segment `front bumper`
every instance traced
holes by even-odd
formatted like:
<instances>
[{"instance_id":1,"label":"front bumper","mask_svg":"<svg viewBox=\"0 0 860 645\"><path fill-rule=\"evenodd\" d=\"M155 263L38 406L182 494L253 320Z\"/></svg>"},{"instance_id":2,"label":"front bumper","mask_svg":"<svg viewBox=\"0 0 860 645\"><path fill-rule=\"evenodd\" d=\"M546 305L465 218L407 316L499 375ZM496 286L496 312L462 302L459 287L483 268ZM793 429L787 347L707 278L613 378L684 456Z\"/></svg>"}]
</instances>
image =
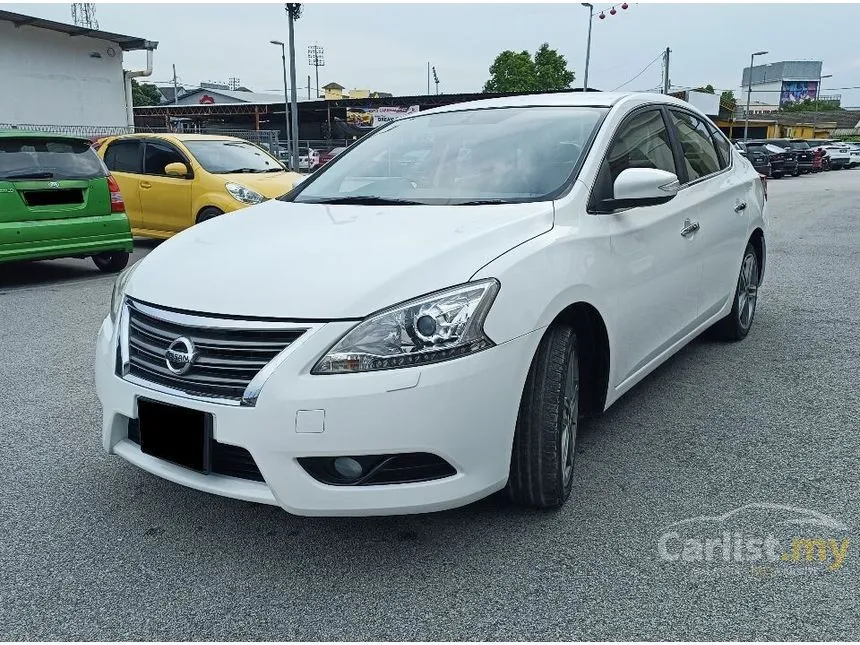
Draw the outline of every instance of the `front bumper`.
<instances>
[{"instance_id":1,"label":"front bumper","mask_svg":"<svg viewBox=\"0 0 860 645\"><path fill-rule=\"evenodd\" d=\"M541 334L536 331L473 355L433 365L363 374L312 376L308 372L320 355L355 323L327 323L317 327L287 349L261 391L254 407L221 404L165 393L115 376L116 330L109 318L104 321L98 336L96 362L96 388L103 407L103 448L158 476L192 488L237 499L278 505L297 515L379 515L436 511L463 505L503 488L508 478L512 441L523 385ZM137 418L138 396L213 414L215 441L247 449L256 463L265 482L201 473L146 455L128 437L128 420ZM362 486L334 486L317 481L298 463L297 458L423 452L441 456L458 471L455 475L427 482ZM298 432L297 412L325 410L323 432Z\"/></svg>"}]
</instances>

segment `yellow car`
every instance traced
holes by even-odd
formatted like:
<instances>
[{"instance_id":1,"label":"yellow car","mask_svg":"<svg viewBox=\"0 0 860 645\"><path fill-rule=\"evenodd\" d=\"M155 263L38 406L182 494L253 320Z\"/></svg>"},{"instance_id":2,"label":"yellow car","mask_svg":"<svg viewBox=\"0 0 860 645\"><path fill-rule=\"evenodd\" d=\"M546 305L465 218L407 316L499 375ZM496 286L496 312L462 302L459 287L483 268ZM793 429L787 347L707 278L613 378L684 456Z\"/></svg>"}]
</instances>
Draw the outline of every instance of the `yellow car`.
<instances>
[{"instance_id":1,"label":"yellow car","mask_svg":"<svg viewBox=\"0 0 860 645\"><path fill-rule=\"evenodd\" d=\"M182 134L132 134L102 139L98 144L98 154L120 186L133 235L165 239L199 222L285 194L300 180L301 175L286 170L282 163L261 148L244 140L227 136Z\"/></svg>"}]
</instances>

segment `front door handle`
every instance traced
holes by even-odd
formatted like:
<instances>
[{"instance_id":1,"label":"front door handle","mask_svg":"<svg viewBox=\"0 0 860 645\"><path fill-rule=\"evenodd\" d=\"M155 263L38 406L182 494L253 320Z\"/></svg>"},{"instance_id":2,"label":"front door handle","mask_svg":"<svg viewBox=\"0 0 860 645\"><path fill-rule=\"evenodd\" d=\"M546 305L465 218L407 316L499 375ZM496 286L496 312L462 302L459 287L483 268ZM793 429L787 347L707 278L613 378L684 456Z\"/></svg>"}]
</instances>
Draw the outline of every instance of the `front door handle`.
<instances>
[{"instance_id":1,"label":"front door handle","mask_svg":"<svg viewBox=\"0 0 860 645\"><path fill-rule=\"evenodd\" d=\"M681 235L684 237L687 237L695 232L699 230L700 226L698 222L693 222L689 219L685 219L684 226L681 231Z\"/></svg>"},{"instance_id":2,"label":"front door handle","mask_svg":"<svg viewBox=\"0 0 860 645\"><path fill-rule=\"evenodd\" d=\"M744 211L748 205L744 202L739 202L734 208L735 212L740 213Z\"/></svg>"},{"instance_id":3,"label":"front door handle","mask_svg":"<svg viewBox=\"0 0 860 645\"><path fill-rule=\"evenodd\" d=\"M141 181L138 185L142 188L151 188L152 184L150 182L146 181Z\"/></svg>"}]
</instances>

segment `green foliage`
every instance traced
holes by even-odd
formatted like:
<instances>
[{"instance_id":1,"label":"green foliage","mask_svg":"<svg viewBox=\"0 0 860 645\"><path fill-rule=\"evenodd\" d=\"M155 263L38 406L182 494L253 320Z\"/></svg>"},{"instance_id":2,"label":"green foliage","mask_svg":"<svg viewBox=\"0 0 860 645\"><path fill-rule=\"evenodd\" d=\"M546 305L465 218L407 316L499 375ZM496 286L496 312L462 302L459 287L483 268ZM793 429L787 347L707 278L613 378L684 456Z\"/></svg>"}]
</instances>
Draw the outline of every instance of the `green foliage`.
<instances>
[{"instance_id":1,"label":"green foliage","mask_svg":"<svg viewBox=\"0 0 860 645\"><path fill-rule=\"evenodd\" d=\"M807 100L797 101L781 105L779 109L782 112L819 112L838 111L842 109L836 103L828 101L823 101L808 99Z\"/></svg>"},{"instance_id":2,"label":"green foliage","mask_svg":"<svg viewBox=\"0 0 860 645\"><path fill-rule=\"evenodd\" d=\"M526 92L555 91L569 89L576 75L568 69L566 59L555 50L550 48L548 43L543 43L533 57L527 51L517 52L506 50L500 53L489 68L490 78L484 85L483 92Z\"/></svg>"},{"instance_id":3,"label":"green foliage","mask_svg":"<svg viewBox=\"0 0 860 645\"><path fill-rule=\"evenodd\" d=\"M131 80L133 104L135 106L144 106L159 105L163 96L155 85L145 83L141 84L136 81L133 77Z\"/></svg>"},{"instance_id":4,"label":"green foliage","mask_svg":"<svg viewBox=\"0 0 860 645\"><path fill-rule=\"evenodd\" d=\"M713 86L709 84L704 87L697 88L696 91L697 91L710 94L715 94L715 90Z\"/></svg>"}]
</instances>

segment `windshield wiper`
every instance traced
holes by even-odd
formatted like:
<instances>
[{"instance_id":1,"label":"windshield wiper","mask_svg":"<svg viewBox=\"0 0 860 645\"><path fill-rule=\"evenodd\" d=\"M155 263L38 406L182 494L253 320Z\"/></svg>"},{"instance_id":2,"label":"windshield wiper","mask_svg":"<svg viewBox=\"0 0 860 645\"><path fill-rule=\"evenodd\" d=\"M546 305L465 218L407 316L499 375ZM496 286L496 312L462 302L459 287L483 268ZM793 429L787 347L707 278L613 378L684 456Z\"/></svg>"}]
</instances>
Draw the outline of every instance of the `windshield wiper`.
<instances>
[{"instance_id":1,"label":"windshield wiper","mask_svg":"<svg viewBox=\"0 0 860 645\"><path fill-rule=\"evenodd\" d=\"M220 174L242 174L249 173L266 172L253 168L236 168L238 169L225 170L220 172Z\"/></svg>"},{"instance_id":2,"label":"windshield wiper","mask_svg":"<svg viewBox=\"0 0 860 645\"><path fill-rule=\"evenodd\" d=\"M508 200L502 199L483 199L479 200L475 200L462 202L456 202L452 205L464 206L481 205L489 205L508 204L515 203Z\"/></svg>"},{"instance_id":3,"label":"windshield wiper","mask_svg":"<svg viewBox=\"0 0 860 645\"><path fill-rule=\"evenodd\" d=\"M420 202L409 200L369 195L357 195L355 196L346 196L334 198L327 198L305 203L329 204L360 205L424 205Z\"/></svg>"},{"instance_id":4,"label":"windshield wiper","mask_svg":"<svg viewBox=\"0 0 860 645\"><path fill-rule=\"evenodd\" d=\"M36 171L32 172L25 172L9 174L2 177L4 179L47 179L52 178L55 176L53 172L45 171Z\"/></svg>"}]
</instances>

